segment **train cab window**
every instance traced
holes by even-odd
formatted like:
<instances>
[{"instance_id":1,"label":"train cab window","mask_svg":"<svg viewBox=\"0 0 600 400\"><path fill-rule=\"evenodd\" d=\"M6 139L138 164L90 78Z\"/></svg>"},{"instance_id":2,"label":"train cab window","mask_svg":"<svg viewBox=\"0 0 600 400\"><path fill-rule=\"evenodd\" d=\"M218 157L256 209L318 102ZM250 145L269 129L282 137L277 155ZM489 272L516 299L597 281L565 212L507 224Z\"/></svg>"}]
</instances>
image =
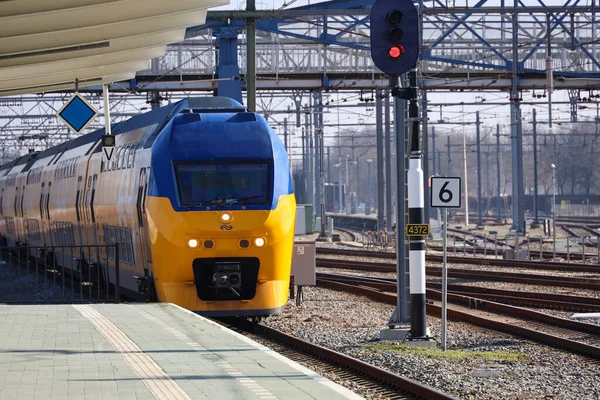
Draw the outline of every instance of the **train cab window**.
<instances>
[{"instance_id":1,"label":"train cab window","mask_svg":"<svg viewBox=\"0 0 600 400\"><path fill-rule=\"evenodd\" d=\"M235 202L226 204L247 205L265 205L270 201L269 186L270 167L268 162L264 161L243 163L195 164L180 164L175 166L180 203L182 206L199 205L219 205L226 200L235 200Z\"/></svg>"}]
</instances>

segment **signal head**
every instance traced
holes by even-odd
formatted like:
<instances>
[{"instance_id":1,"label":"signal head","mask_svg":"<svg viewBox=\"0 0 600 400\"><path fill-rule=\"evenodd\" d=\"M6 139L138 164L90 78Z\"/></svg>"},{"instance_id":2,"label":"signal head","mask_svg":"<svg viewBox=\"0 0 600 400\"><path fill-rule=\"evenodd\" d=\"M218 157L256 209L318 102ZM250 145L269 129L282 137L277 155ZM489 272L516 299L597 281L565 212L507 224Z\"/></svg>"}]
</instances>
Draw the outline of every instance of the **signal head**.
<instances>
[{"instance_id":1,"label":"signal head","mask_svg":"<svg viewBox=\"0 0 600 400\"><path fill-rule=\"evenodd\" d=\"M420 21L418 12L412 0L376 0L371 9L370 16L370 33L371 55L376 66L389 75L399 75L406 72L415 67L420 54Z\"/></svg>"},{"instance_id":2,"label":"signal head","mask_svg":"<svg viewBox=\"0 0 600 400\"><path fill-rule=\"evenodd\" d=\"M386 20L391 24L397 24L401 22L403 18L403 14L401 11L397 10L390 10L386 16Z\"/></svg>"},{"instance_id":3,"label":"signal head","mask_svg":"<svg viewBox=\"0 0 600 400\"><path fill-rule=\"evenodd\" d=\"M390 28L388 31L388 38L392 41L396 42L402 40L404 33L402 29L401 28L393 27L395 28Z\"/></svg>"},{"instance_id":4,"label":"signal head","mask_svg":"<svg viewBox=\"0 0 600 400\"><path fill-rule=\"evenodd\" d=\"M401 57L404 52L404 47L400 45L390 47L388 52L389 56L393 59L397 59Z\"/></svg>"},{"instance_id":5,"label":"signal head","mask_svg":"<svg viewBox=\"0 0 600 400\"><path fill-rule=\"evenodd\" d=\"M115 145L115 136L113 135L103 135L102 138L102 146L105 147L114 147Z\"/></svg>"}]
</instances>

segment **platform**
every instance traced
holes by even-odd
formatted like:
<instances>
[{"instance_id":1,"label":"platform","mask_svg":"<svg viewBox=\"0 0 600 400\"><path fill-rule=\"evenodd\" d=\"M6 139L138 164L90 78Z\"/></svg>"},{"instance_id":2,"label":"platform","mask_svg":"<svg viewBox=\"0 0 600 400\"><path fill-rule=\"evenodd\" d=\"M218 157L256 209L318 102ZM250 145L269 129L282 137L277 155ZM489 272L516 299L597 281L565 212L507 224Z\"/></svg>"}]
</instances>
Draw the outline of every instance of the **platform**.
<instances>
[{"instance_id":1,"label":"platform","mask_svg":"<svg viewBox=\"0 0 600 400\"><path fill-rule=\"evenodd\" d=\"M239 334L177 306L162 304L33 305L0 305L0 399L219 399L333 399L361 398L352 392L322 377L298 364Z\"/></svg>"}]
</instances>

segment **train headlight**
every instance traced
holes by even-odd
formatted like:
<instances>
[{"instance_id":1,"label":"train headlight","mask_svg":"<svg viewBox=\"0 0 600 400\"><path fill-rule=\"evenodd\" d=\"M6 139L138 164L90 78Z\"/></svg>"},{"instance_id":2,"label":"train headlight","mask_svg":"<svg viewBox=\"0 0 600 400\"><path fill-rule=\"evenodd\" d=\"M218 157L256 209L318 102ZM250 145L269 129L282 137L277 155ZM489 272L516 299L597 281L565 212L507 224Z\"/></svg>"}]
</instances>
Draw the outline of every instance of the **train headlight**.
<instances>
[{"instance_id":1,"label":"train headlight","mask_svg":"<svg viewBox=\"0 0 600 400\"><path fill-rule=\"evenodd\" d=\"M254 239L254 245L257 247L262 247L264 246L266 242L264 238L260 237Z\"/></svg>"},{"instance_id":2,"label":"train headlight","mask_svg":"<svg viewBox=\"0 0 600 400\"><path fill-rule=\"evenodd\" d=\"M227 213L223 213L220 217L221 221L224 223L230 223L232 218L232 216L231 215Z\"/></svg>"},{"instance_id":3,"label":"train headlight","mask_svg":"<svg viewBox=\"0 0 600 400\"><path fill-rule=\"evenodd\" d=\"M187 244L189 248L197 248L199 245L199 241L196 239L189 239Z\"/></svg>"}]
</instances>

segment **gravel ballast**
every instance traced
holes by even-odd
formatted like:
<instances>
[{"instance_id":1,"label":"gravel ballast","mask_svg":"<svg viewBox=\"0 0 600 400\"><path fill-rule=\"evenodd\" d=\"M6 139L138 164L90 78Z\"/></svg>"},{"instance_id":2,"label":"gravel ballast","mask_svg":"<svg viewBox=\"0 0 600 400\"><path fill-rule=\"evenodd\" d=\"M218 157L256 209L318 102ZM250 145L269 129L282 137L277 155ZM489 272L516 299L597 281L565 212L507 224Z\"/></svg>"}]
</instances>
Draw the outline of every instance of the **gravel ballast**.
<instances>
[{"instance_id":1,"label":"gravel ballast","mask_svg":"<svg viewBox=\"0 0 600 400\"><path fill-rule=\"evenodd\" d=\"M386 326L394 308L363 297L321 288L304 287L304 304L300 307L295 306L295 301L290 301L282 314L268 318L264 324L294 335L314 343L339 351L428 385L463 399L600 399L600 365L591 359L464 323L448 321L448 348L452 357L430 352L399 347L397 343L379 341L379 331ZM427 322L433 336L440 346L440 318L428 317ZM368 393L352 387L365 397L370 398Z\"/></svg>"}]
</instances>

